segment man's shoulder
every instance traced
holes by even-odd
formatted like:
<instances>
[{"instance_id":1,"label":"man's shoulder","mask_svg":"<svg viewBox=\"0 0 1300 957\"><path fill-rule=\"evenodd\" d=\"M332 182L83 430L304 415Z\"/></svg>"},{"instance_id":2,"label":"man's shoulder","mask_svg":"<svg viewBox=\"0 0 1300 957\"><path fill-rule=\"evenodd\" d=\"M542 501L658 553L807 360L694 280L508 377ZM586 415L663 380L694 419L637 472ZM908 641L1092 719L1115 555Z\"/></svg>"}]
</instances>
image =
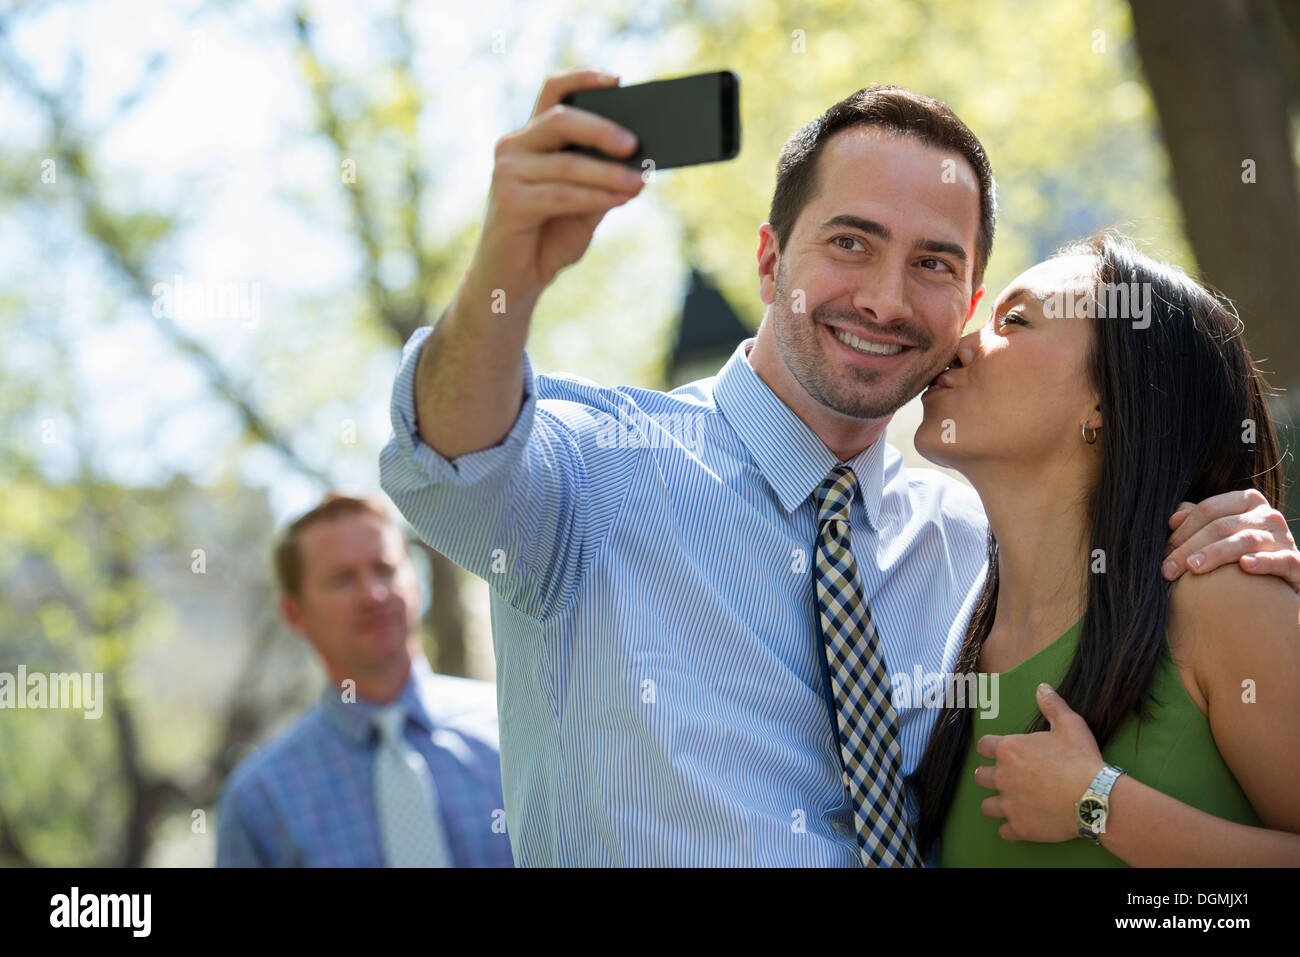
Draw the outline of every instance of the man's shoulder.
<instances>
[{"instance_id":1,"label":"man's shoulder","mask_svg":"<svg viewBox=\"0 0 1300 957\"><path fill-rule=\"evenodd\" d=\"M318 702L311 705L286 728L262 743L236 765L228 777L223 792L227 800L260 786L264 786L283 779L286 765L299 758L305 750L314 748L323 729L324 711Z\"/></svg>"},{"instance_id":2,"label":"man's shoulder","mask_svg":"<svg viewBox=\"0 0 1300 957\"><path fill-rule=\"evenodd\" d=\"M668 391L629 385L606 385L576 374L561 372L545 372L534 376L538 403L545 409L568 403L589 406L605 412L615 412L621 409L631 414L637 411L648 413L695 412L706 413L716 409L713 392L716 375L678 386Z\"/></svg>"},{"instance_id":3,"label":"man's shoulder","mask_svg":"<svg viewBox=\"0 0 1300 957\"><path fill-rule=\"evenodd\" d=\"M716 376L682 385L669 392L629 385L606 386L576 375L561 373L547 373L536 377L537 408L540 414L561 425L577 445L584 457L590 456L592 461L614 459L621 463L627 462L627 450L680 448L693 451L713 441L721 416L714 400L713 385Z\"/></svg>"}]
</instances>

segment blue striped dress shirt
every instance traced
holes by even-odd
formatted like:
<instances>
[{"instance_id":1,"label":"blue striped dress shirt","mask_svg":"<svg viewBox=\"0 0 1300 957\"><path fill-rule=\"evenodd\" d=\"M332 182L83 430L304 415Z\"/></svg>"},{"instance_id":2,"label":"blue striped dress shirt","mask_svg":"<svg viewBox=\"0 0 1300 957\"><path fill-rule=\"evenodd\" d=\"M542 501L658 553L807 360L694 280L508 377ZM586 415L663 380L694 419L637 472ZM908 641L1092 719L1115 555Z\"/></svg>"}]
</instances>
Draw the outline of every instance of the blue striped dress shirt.
<instances>
[{"instance_id":1,"label":"blue striped dress shirt","mask_svg":"<svg viewBox=\"0 0 1300 957\"><path fill-rule=\"evenodd\" d=\"M860 865L827 692L813 577L817 533L814 491L838 462L834 455L759 378L747 360L753 339L743 341L718 374L666 393L631 387L608 388L569 374L535 374L524 352L524 406L501 444L447 461L420 440L416 426L413 378L427 327L407 341L392 396L393 435L380 455L381 484L425 542L490 584L506 811L517 865ZM951 669L986 567L986 520L973 490L930 469L908 469L883 438L849 462L860 481L850 515L852 548L892 676L938 675ZM899 707L904 773L914 770L938 710L937 708Z\"/></svg>"},{"instance_id":2,"label":"blue striped dress shirt","mask_svg":"<svg viewBox=\"0 0 1300 957\"><path fill-rule=\"evenodd\" d=\"M319 700L284 733L257 750L231 773L217 804L218 866L385 867L373 787L374 758L378 740L372 717L379 706L361 699L345 704L339 688L328 682ZM411 718L404 729L405 739L426 759L434 780L453 864L459 867L513 867L501 786L495 702L491 684L433 673L425 657L414 659L411 675L400 696Z\"/></svg>"}]
</instances>

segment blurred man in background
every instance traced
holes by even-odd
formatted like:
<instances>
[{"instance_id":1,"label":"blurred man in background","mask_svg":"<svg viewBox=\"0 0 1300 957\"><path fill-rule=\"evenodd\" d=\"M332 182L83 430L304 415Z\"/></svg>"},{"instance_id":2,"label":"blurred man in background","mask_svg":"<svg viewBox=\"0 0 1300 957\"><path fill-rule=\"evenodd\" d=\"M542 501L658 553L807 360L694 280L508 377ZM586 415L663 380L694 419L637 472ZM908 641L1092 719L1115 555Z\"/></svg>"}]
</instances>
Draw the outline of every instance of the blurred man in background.
<instances>
[{"instance_id":1,"label":"blurred man in background","mask_svg":"<svg viewBox=\"0 0 1300 957\"><path fill-rule=\"evenodd\" d=\"M495 694L492 684L434 674L419 646L420 588L401 533L380 503L331 494L288 528L274 554L283 617L316 651L330 679L320 698L292 727L241 763L231 775L218 802L218 866L347 866L454 867L513 865L503 809Z\"/></svg>"}]
</instances>

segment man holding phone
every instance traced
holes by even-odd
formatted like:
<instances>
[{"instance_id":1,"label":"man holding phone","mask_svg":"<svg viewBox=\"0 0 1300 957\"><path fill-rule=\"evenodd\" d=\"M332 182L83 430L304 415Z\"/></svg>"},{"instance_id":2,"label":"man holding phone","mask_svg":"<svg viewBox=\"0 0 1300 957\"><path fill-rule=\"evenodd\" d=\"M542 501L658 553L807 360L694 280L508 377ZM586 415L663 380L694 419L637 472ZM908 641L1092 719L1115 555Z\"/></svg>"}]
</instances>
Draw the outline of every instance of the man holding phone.
<instances>
[{"instance_id":1,"label":"man holding phone","mask_svg":"<svg viewBox=\"0 0 1300 957\"><path fill-rule=\"evenodd\" d=\"M981 297L994 220L993 178L980 143L952 112L932 99L888 86L857 91L790 139L780 157L771 220L760 229L759 286L768 309L755 339L742 342L719 374L668 394L534 372L524 348L532 309L557 272L581 258L602 215L641 192L641 173L616 161L636 154L637 137L603 117L560 103L572 91L616 86L616 76L580 69L547 79L529 124L499 140L482 237L455 297L435 326L417 331L406 347L393 394L393 437L381 456L381 484L426 542L490 583L506 808L516 865L915 865L915 801L901 784L921 755L937 709L891 707L887 675L950 672L985 571L986 522L972 490L931 470L907 470L883 438L889 417L947 366ZM1206 552L1199 574L1249 551L1238 531L1277 522L1255 493L1229 493L1198 504L1171 537L1174 577L1194 552ZM647 433L676 413L697 416L690 447L668 435L637 443L609 443L607 425L630 421ZM1286 535L1276 535L1257 568L1300 584L1300 555ZM836 267L866 237L878 252L869 269ZM567 150L573 144L613 157L614 162Z\"/></svg>"}]
</instances>

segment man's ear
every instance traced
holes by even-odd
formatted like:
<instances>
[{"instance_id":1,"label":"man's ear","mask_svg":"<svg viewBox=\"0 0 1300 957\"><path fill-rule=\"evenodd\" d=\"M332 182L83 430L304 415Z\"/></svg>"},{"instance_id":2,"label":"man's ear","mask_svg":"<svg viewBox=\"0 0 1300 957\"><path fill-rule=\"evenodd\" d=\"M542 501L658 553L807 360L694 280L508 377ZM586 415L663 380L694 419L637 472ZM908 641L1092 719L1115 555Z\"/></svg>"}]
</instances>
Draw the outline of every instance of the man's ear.
<instances>
[{"instance_id":1,"label":"man's ear","mask_svg":"<svg viewBox=\"0 0 1300 957\"><path fill-rule=\"evenodd\" d=\"M757 251L758 271L760 282L760 296L763 303L770 305L775 301L775 276L779 257L778 240L770 223L763 223L760 228L760 243Z\"/></svg>"},{"instance_id":2,"label":"man's ear","mask_svg":"<svg viewBox=\"0 0 1300 957\"><path fill-rule=\"evenodd\" d=\"M973 317L979 303L983 297L986 291L986 286L982 283L973 294L970 301L968 313L963 325L963 330Z\"/></svg>"},{"instance_id":3,"label":"man's ear","mask_svg":"<svg viewBox=\"0 0 1300 957\"><path fill-rule=\"evenodd\" d=\"M282 618L291 629L301 635L306 636L305 624L300 606L296 597L288 593L281 596L279 605Z\"/></svg>"}]
</instances>

